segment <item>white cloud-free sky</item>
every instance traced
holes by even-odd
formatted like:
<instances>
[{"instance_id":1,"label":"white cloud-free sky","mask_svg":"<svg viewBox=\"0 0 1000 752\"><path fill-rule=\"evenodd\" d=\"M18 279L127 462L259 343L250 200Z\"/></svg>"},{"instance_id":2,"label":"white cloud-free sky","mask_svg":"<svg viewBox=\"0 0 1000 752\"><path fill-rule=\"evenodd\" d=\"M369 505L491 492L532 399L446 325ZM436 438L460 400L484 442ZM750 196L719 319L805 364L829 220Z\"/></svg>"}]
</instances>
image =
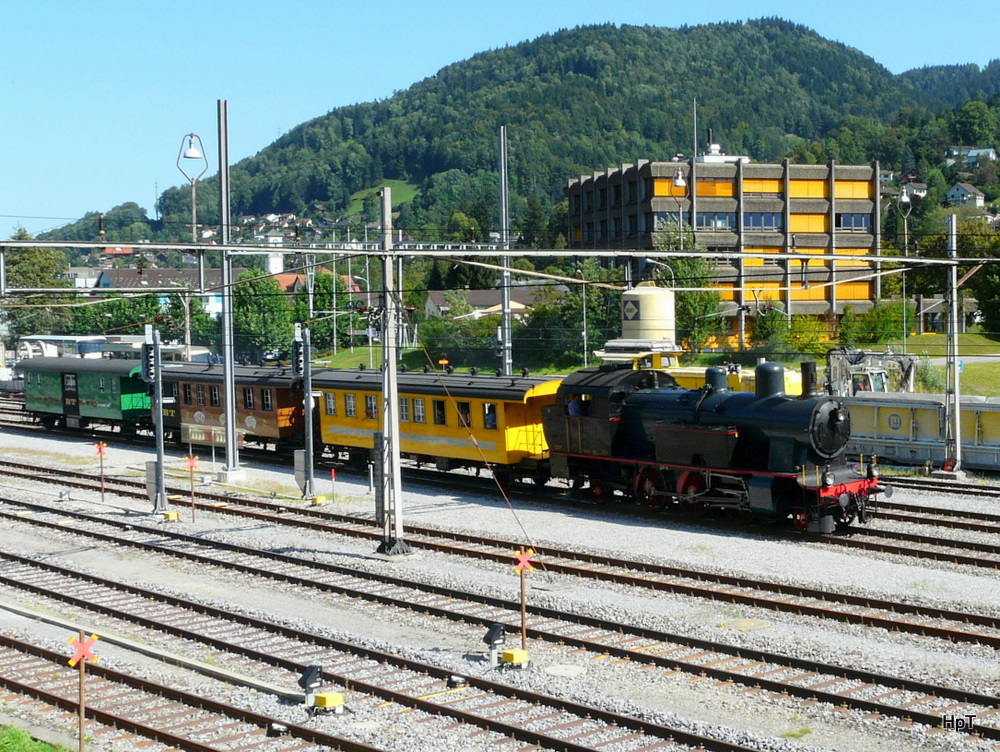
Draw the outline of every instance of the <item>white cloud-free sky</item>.
<instances>
[{"instance_id":1,"label":"white cloud-free sky","mask_svg":"<svg viewBox=\"0 0 1000 752\"><path fill-rule=\"evenodd\" d=\"M450 64L486 50L516 44L562 28L607 23L672 27L777 16L806 26L825 37L859 49L895 73L926 65L975 63L983 66L999 56L995 30L987 24L957 24L940 3L928 0L820 3L744 1L624 3L590 0L513 0L490 4L445 0L427 3L398 0L364 3L335 0L288 0L279 3L256 0L176 0L170 3L139 3L120 0L43 0L8 4L0 17L0 100L4 103L0 126L0 237L9 237L19 225L36 234L127 201L136 201L153 216L155 198L166 188L186 182L175 165L183 135L193 131L203 138L211 165L207 177L217 171L216 100L228 100L231 163L256 153L297 125L343 105L386 98Z\"/></svg>"}]
</instances>

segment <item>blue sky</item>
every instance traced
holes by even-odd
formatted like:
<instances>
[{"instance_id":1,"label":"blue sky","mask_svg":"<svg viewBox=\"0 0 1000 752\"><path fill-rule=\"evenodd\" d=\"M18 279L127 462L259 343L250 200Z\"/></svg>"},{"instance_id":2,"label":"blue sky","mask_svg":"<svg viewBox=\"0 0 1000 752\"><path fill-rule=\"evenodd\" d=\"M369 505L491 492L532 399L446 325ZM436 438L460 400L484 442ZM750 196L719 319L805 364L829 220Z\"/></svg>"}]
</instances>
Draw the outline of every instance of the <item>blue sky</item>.
<instances>
[{"instance_id":1,"label":"blue sky","mask_svg":"<svg viewBox=\"0 0 1000 752\"><path fill-rule=\"evenodd\" d=\"M609 23L672 27L777 16L810 27L825 37L855 47L896 73L926 65L976 63L982 66L1000 55L995 34L987 25L964 24L946 16L945 6L928 0L820 3L743 1L618 3L592 0L512 0L487 5L463 0L357 2L293 0L281 2L212 0L142 3L111 0L42 0L7 4L0 20L0 99L4 104L0 127L0 237L9 237L19 225L35 234L131 200L153 213L155 197L168 187L186 182L175 164L184 133L197 132L205 143L211 165L207 177L217 172L216 100L228 100L231 162L255 154L293 127L342 105L383 98L476 53L584 24Z\"/></svg>"}]
</instances>

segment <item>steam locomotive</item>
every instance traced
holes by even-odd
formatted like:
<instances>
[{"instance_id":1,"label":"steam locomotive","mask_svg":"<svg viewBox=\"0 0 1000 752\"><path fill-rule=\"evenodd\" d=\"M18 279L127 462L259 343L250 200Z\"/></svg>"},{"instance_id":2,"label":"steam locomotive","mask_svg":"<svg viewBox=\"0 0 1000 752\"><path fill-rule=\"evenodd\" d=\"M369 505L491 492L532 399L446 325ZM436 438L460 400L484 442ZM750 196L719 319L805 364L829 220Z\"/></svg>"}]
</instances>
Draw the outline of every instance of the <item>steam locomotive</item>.
<instances>
[{"instance_id":1,"label":"steam locomotive","mask_svg":"<svg viewBox=\"0 0 1000 752\"><path fill-rule=\"evenodd\" d=\"M784 370L778 363L757 365L755 393L729 391L725 369L708 368L703 389L662 388L656 385L657 372L604 367L580 370L561 381L556 404L543 409L543 423L548 442L552 475L586 481L598 500L619 491L632 496L640 503L653 506L676 505L690 514L700 514L710 508L724 508L779 520L791 516L799 531L827 533L855 522L865 523L878 494L892 491L880 483L877 463L851 464L845 459L845 447L850 436L850 411L837 399L817 393L814 363L803 364L803 395L789 398L784 392Z\"/></svg>"}]
</instances>

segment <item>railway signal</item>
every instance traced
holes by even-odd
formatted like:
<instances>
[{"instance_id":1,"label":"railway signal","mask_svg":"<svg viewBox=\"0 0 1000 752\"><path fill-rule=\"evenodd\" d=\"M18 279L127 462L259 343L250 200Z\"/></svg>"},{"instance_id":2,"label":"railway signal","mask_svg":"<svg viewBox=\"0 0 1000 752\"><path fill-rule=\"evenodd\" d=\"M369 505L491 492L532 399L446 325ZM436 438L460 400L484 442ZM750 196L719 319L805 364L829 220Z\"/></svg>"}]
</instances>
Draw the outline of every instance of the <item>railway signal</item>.
<instances>
[{"instance_id":1,"label":"railway signal","mask_svg":"<svg viewBox=\"0 0 1000 752\"><path fill-rule=\"evenodd\" d=\"M71 637L69 642L77 647L73 657L68 662L71 668L79 665L79 725L78 729L79 745L79 752L84 752L85 726L85 666L87 659L96 664L97 659L91 649L99 637L93 634L87 640L82 629L77 637Z\"/></svg>"},{"instance_id":2,"label":"railway signal","mask_svg":"<svg viewBox=\"0 0 1000 752\"><path fill-rule=\"evenodd\" d=\"M104 460L106 453L107 444L103 442L99 442L95 444L96 452L99 457L100 465L101 499L102 505L105 500L105 485Z\"/></svg>"},{"instance_id":3,"label":"railway signal","mask_svg":"<svg viewBox=\"0 0 1000 752\"><path fill-rule=\"evenodd\" d=\"M154 344L150 342L146 342L142 344L141 363L141 376L144 382L152 384L156 380L156 349Z\"/></svg>"},{"instance_id":4,"label":"railway signal","mask_svg":"<svg viewBox=\"0 0 1000 752\"><path fill-rule=\"evenodd\" d=\"M526 604L526 573L535 570L530 561L535 552L530 548L522 548L515 552L516 561L515 570L520 576L521 608L521 650L504 651L503 658L505 663L522 668L528 665L528 658L526 646L527 623Z\"/></svg>"}]
</instances>

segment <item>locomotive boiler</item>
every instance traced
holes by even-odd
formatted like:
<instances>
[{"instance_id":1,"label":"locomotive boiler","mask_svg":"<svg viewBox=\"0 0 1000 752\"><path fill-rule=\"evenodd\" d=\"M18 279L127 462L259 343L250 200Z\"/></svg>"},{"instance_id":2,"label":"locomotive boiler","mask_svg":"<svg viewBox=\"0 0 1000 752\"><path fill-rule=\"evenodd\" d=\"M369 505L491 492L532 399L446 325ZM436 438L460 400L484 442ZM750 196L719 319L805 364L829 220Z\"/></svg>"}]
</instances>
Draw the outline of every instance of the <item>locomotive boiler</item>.
<instances>
[{"instance_id":1,"label":"locomotive boiler","mask_svg":"<svg viewBox=\"0 0 1000 752\"><path fill-rule=\"evenodd\" d=\"M705 386L699 389L680 389L661 385L663 373L604 366L571 374L561 384L558 403L543 412L554 476L585 478L595 499L603 499L618 491L650 506L676 505L688 513L699 514L710 508L727 508L770 519L792 518L800 531L831 532L837 527L866 521L876 496L887 490L879 484L877 464L849 464L844 451L850 435L850 413L838 399L816 393L814 369L808 368L803 375L803 395L794 398L784 394L784 369L777 363L757 365L755 392L730 392L724 369L707 369Z\"/></svg>"}]
</instances>

